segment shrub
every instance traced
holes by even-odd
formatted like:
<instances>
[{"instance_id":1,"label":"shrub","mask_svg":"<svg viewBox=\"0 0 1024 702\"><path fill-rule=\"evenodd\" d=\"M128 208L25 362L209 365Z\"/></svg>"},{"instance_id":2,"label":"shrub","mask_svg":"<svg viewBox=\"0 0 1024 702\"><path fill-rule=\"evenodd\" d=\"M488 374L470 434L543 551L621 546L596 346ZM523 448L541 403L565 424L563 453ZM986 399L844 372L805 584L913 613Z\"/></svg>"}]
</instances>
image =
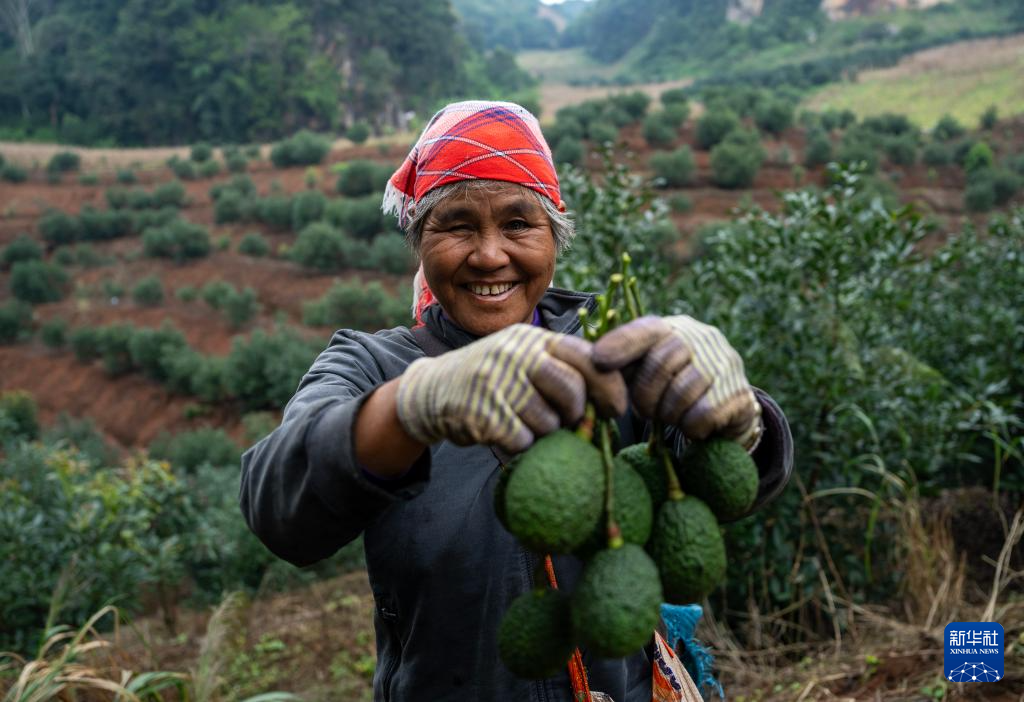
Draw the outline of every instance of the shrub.
<instances>
[{"instance_id":1,"label":"shrub","mask_svg":"<svg viewBox=\"0 0 1024 702\"><path fill-rule=\"evenodd\" d=\"M0 393L0 436L6 439L19 438L26 440L35 440L39 434L39 425L37 417L37 407L34 397L26 391L20 390L14 390Z\"/></svg>"},{"instance_id":2,"label":"shrub","mask_svg":"<svg viewBox=\"0 0 1024 702\"><path fill-rule=\"evenodd\" d=\"M68 324L66 320L62 318L56 317L43 324L40 330L40 337L42 341L48 348L55 349L61 349L66 345Z\"/></svg>"},{"instance_id":3,"label":"shrub","mask_svg":"<svg viewBox=\"0 0 1024 702\"><path fill-rule=\"evenodd\" d=\"M161 460L166 460L175 468L188 472L193 472L201 466L205 465L222 468L227 467L236 468L240 463L241 449L222 429L205 427L195 430L187 431L172 435L162 431L151 443L148 450L151 457Z\"/></svg>"},{"instance_id":4,"label":"shrub","mask_svg":"<svg viewBox=\"0 0 1024 702\"><path fill-rule=\"evenodd\" d=\"M213 155L213 149L208 143L197 143L191 147L190 156L191 160L197 163L204 163L210 160Z\"/></svg>"},{"instance_id":5,"label":"shrub","mask_svg":"<svg viewBox=\"0 0 1024 702\"><path fill-rule=\"evenodd\" d=\"M21 183L26 181L28 177L28 173L26 169L14 163L7 162L0 166L0 177L5 181L12 183Z\"/></svg>"},{"instance_id":6,"label":"shrub","mask_svg":"<svg viewBox=\"0 0 1024 702\"><path fill-rule=\"evenodd\" d=\"M78 327L70 332L68 339L71 348L76 358L80 362L89 362L98 358L100 352L99 329L90 327Z\"/></svg>"},{"instance_id":7,"label":"shrub","mask_svg":"<svg viewBox=\"0 0 1024 702\"><path fill-rule=\"evenodd\" d=\"M695 168L695 162L692 152L687 145L671 152L654 153L650 159L650 165L661 187L681 187L691 182Z\"/></svg>"},{"instance_id":8,"label":"shrub","mask_svg":"<svg viewBox=\"0 0 1024 702\"><path fill-rule=\"evenodd\" d=\"M670 146L675 141L677 134L677 128L672 125L665 117L663 113L653 113L644 118L642 131L645 141L653 148L662 148Z\"/></svg>"},{"instance_id":9,"label":"shrub","mask_svg":"<svg viewBox=\"0 0 1024 702\"><path fill-rule=\"evenodd\" d=\"M372 240L368 259L372 268L381 271L396 274L409 273L415 266L415 258L405 243L404 237L397 233L385 233L377 236ZM354 260L350 256L349 261Z\"/></svg>"},{"instance_id":10,"label":"shrub","mask_svg":"<svg viewBox=\"0 0 1024 702\"><path fill-rule=\"evenodd\" d=\"M291 227L292 215L292 203L291 198L281 195L274 195L253 200L253 214L257 220L276 230L287 230Z\"/></svg>"},{"instance_id":11,"label":"shrub","mask_svg":"<svg viewBox=\"0 0 1024 702\"><path fill-rule=\"evenodd\" d=\"M193 161L180 159L178 156L172 156L166 163L175 175L182 180L195 180L198 176L198 171L196 165Z\"/></svg>"},{"instance_id":12,"label":"shrub","mask_svg":"<svg viewBox=\"0 0 1024 702\"><path fill-rule=\"evenodd\" d=\"M724 109L710 109L697 120L696 139L699 147L705 150L710 149L722 141L726 135L740 127L739 117L734 112Z\"/></svg>"},{"instance_id":13,"label":"shrub","mask_svg":"<svg viewBox=\"0 0 1024 702\"><path fill-rule=\"evenodd\" d=\"M953 161L953 157L952 150L946 145L933 140L927 144L922 153L922 160L926 165L934 167L950 165Z\"/></svg>"},{"instance_id":14,"label":"shrub","mask_svg":"<svg viewBox=\"0 0 1024 702\"><path fill-rule=\"evenodd\" d=\"M235 292L234 286L229 282L222 280L214 280L206 283L201 289L199 294L208 305L215 309L220 310L228 297Z\"/></svg>"},{"instance_id":15,"label":"shrub","mask_svg":"<svg viewBox=\"0 0 1024 702\"><path fill-rule=\"evenodd\" d=\"M128 342L128 351L132 366L148 377L158 382L168 381L173 373L169 361L176 356L190 350L183 334L166 320L159 328L142 328L134 330Z\"/></svg>"},{"instance_id":16,"label":"shrub","mask_svg":"<svg viewBox=\"0 0 1024 702\"><path fill-rule=\"evenodd\" d=\"M338 282L319 300L305 303L303 307L303 320L306 325L356 329L367 331L377 331L382 328L388 328L408 322L411 315L408 304L388 294L377 281L367 284Z\"/></svg>"},{"instance_id":17,"label":"shrub","mask_svg":"<svg viewBox=\"0 0 1024 702\"><path fill-rule=\"evenodd\" d=\"M676 103L668 106L660 113L665 122L677 130L682 127L690 115L690 109L688 104L684 103Z\"/></svg>"},{"instance_id":18,"label":"shrub","mask_svg":"<svg viewBox=\"0 0 1024 702\"><path fill-rule=\"evenodd\" d=\"M582 163L584 154L584 145L580 140L566 137L560 140L552 155L556 165L568 164L575 165L579 165Z\"/></svg>"},{"instance_id":19,"label":"shrub","mask_svg":"<svg viewBox=\"0 0 1024 702\"><path fill-rule=\"evenodd\" d=\"M118 183L126 185L137 183L137 177L134 171L130 169L125 169L117 169L115 177Z\"/></svg>"},{"instance_id":20,"label":"shrub","mask_svg":"<svg viewBox=\"0 0 1024 702\"><path fill-rule=\"evenodd\" d=\"M18 300L11 300L0 306L0 344L12 344L20 341L30 332L33 314L30 305Z\"/></svg>"},{"instance_id":21,"label":"shrub","mask_svg":"<svg viewBox=\"0 0 1024 702\"><path fill-rule=\"evenodd\" d=\"M861 122L861 130L880 136L894 136L917 135L918 131L906 115L893 113L884 113L867 117Z\"/></svg>"},{"instance_id":22,"label":"shrub","mask_svg":"<svg viewBox=\"0 0 1024 702\"><path fill-rule=\"evenodd\" d=\"M289 254L292 260L305 267L325 271L339 270L347 264L344 255L346 237L343 233L326 223L319 222L308 225L300 232Z\"/></svg>"},{"instance_id":23,"label":"shrub","mask_svg":"<svg viewBox=\"0 0 1024 702\"><path fill-rule=\"evenodd\" d=\"M665 107L682 104L683 105L688 105L688 96L686 90L682 88L676 88L663 91L660 96L660 100Z\"/></svg>"},{"instance_id":24,"label":"shrub","mask_svg":"<svg viewBox=\"0 0 1024 702\"><path fill-rule=\"evenodd\" d=\"M992 130L996 125L998 121L998 111L996 105L991 105L982 113L979 124L981 129L986 130Z\"/></svg>"},{"instance_id":25,"label":"shrub","mask_svg":"<svg viewBox=\"0 0 1024 702\"><path fill-rule=\"evenodd\" d=\"M44 252L42 246L37 242L26 234L20 234L17 238L6 247L0 255L0 267L7 268L20 261L41 260Z\"/></svg>"},{"instance_id":26,"label":"shrub","mask_svg":"<svg viewBox=\"0 0 1024 702\"><path fill-rule=\"evenodd\" d=\"M671 211L675 213L685 213L691 211L693 207L692 201L685 193L675 193L668 200Z\"/></svg>"},{"instance_id":27,"label":"shrub","mask_svg":"<svg viewBox=\"0 0 1024 702\"><path fill-rule=\"evenodd\" d=\"M69 267L75 264L75 256L69 247L62 247L55 252L51 261L63 267Z\"/></svg>"},{"instance_id":28,"label":"shrub","mask_svg":"<svg viewBox=\"0 0 1024 702\"><path fill-rule=\"evenodd\" d=\"M211 247L209 235L205 227L179 219L162 226L148 229L142 234L143 250L146 256L172 259L179 263L195 258L203 257L209 254Z\"/></svg>"},{"instance_id":29,"label":"shrub","mask_svg":"<svg viewBox=\"0 0 1024 702\"><path fill-rule=\"evenodd\" d=\"M210 160L200 164L197 170L199 177L204 178L211 178L220 174L221 170L221 166L219 162L215 160Z\"/></svg>"},{"instance_id":30,"label":"shrub","mask_svg":"<svg viewBox=\"0 0 1024 702\"><path fill-rule=\"evenodd\" d=\"M985 177L974 180L968 184L964 192L964 206L968 211L977 213L990 211L995 205L995 192L993 180L989 177Z\"/></svg>"},{"instance_id":31,"label":"shrub","mask_svg":"<svg viewBox=\"0 0 1024 702\"><path fill-rule=\"evenodd\" d=\"M365 143L371 134L370 126L364 122L355 122L350 126L346 132L346 136L349 140L358 145Z\"/></svg>"},{"instance_id":32,"label":"shrub","mask_svg":"<svg viewBox=\"0 0 1024 702\"><path fill-rule=\"evenodd\" d=\"M230 395L241 402L245 411L282 408L294 394L300 380L309 369L322 347L322 342L309 342L291 330L280 328L269 334L257 328L248 339L234 337L232 349L225 362L223 370L224 384Z\"/></svg>"},{"instance_id":33,"label":"shrub","mask_svg":"<svg viewBox=\"0 0 1024 702\"><path fill-rule=\"evenodd\" d=\"M79 223L77 219L60 210L49 209L39 218L38 227L43 239L52 245L57 246L69 244L77 240L81 234Z\"/></svg>"},{"instance_id":34,"label":"shrub","mask_svg":"<svg viewBox=\"0 0 1024 702\"><path fill-rule=\"evenodd\" d=\"M222 302L221 309L228 321L231 328L236 330L255 317L260 307L255 290L249 286L241 291L233 290Z\"/></svg>"},{"instance_id":35,"label":"shrub","mask_svg":"<svg viewBox=\"0 0 1024 702\"><path fill-rule=\"evenodd\" d=\"M101 255L91 244L84 243L75 245L72 250L74 264L86 268L93 268L105 264L112 259ZM61 249L58 253L65 250Z\"/></svg>"},{"instance_id":36,"label":"shrub","mask_svg":"<svg viewBox=\"0 0 1024 702\"><path fill-rule=\"evenodd\" d=\"M754 117L756 125L763 130L776 135L780 134L786 129L792 125L794 116L794 105L789 101L779 98L762 100L755 109Z\"/></svg>"},{"instance_id":37,"label":"shrub","mask_svg":"<svg viewBox=\"0 0 1024 702\"><path fill-rule=\"evenodd\" d=\"M175 292L175 296L181 301L187 303L191 302L197 299L199 295L199 292L195 286L191 285L185 285L178 288Z\"/></svg>"},{"instance_id":38,"label":"shrub","mask_svg":"<svg viewBox=\"0 0 1024 702\"><path fill-rule=\"evenodd\" d=\"M994 155L992 150L987 143L982 141L974 144L963 159L963 169L969 174L982 170L991 168L994 164Z\"/></svg>"},{"instance_id":39,"label":"shrub","mask_svg":"<svg viewBox=\"0 0 1024 702\"><path fill-rule=\"evenodd\" d=\"M1021 187L1021 178L1011 171L1003 168L997 168L992 171L991 175L995 204L1001 206L1008 204L1011 199L1018 193Z\"/></svg>"},{"instance_id":40,"label":"shrub","mask_svg":"<svg viewBox=\"0 0 1024 702\"><path fill-rule=\"evenodd\" d=\"M878 169L878 153L876 145L869 139L857 134L852 130L845 133L839 149L835 159L840 163L849 165L859 163L864 164L865 173L872 173Z\"/></svg>"},{"instance_id":41,"label":"shrub","mask_svg":"<svg viewBox=\"0 0 1024 702\"><path fill-rule=\"evenodd\" d=\"M855 114L852 110L846 109L841 110L827 110L821 114L822 121L822 125L826 130L830 131L838 129L844 130L854 125L857 119Z\"/></svg>"},{"instance_id":42,"label":"shrub","mask_svg":"<svg viewBox=\"0 0 1024 702\"><path fill-rule=\"evenodd\" d=\"M712 179L718 186L726 188L741 188L751 186L764 158L764 154L756 134L748 132L738 131L731 134L711 150Z\"/></svg>"},{"instance_id":43,"label":"shrub","mask_svg":"<svg viewBox=\"0 0 1024 702\"><path fill-rule=\"evenodd\" d=\"M43 432L42 441L49 446L72 449L76 451L96 467L114 465L118 460L117 452L109 446L92 418L78 418L61 411L54 424Z\"/></svg>"},{"instance_id":44,"label":"shrub","mask_svg":"<svg viewBox=\"0 0 1024 702\"><path fill-rule=\"evenodd\" d=\"M1011 157L1008 161L1008 167L1019 175L1024 176L1024 152Z\"/></svg>"},{"instance_id":45,"label":"shrub","mask_svg":"<svg viewBox=\"0 0 1024 702\"><path fill-rule=\"evenodd\" d=\"M160 208L171 207L182 208L186 203L186 190L183 184L179 181L171 181L160 185L155 188L152 193L151 207Z\"/></svg>"},{"instance_id":46,"label":"shrub","mask_svg":"<svg viewBox=\"0 0 1024 702\"><path fill-rule=\"evenodd\" d=\"M93 172L88 173L84 173L79 175L78 180L78 184L86 186L96 186L99 182L99 175Z\"/></svg>"},{"instance_id":47,"label":"shrub","mask_svg":"<svg viewBox=\"0 0 1024 702\"><path fill-rule=\"evenodd\" d=\"M344 165L337 180L336 188L339 193L351 197L357 197L384 190L392 172L391 167L383 166L372 161L362 160L354 160Z\"/></svg>"},{"instance_id":48,"label":"shrub","mask_svg":"<svg viewBox=\"0 0 1024 702\"><path fill-rule=\"evenodd\" d=\"M314 165L320 163L330 150L330 143L327 138L306 130L301 130L292 136L277 143L272 148L270 157L273 164L279 168L300 165Z\"/></svg>"},{"instance_id":49,"label":"shrub","mask_svg":"<svg viewBox=\"0 0 1024 702\"><path fill-rule=\"evenodd\" d=\"M243 219L243 213L246 206L246 200L241 194L235 191L226 191L216 198L214 205L214 218L216 223L220 224L238 221Z\"/></svg>"},{"instance_id":50,"label":"shrub","mask_svg":"<svg viewBox=\"0 0 1024 702\"><path fill-rule=\"evenodd\" d=\"M383 214L380 207L381 196L376 194L356 199L339 199L331 201L325 211L325 219L333 225L340 228L349 235L363 239L370 239L380 232L393 228L394 217Z\"/></svg>"},{"instance_id":51,"label":"shrub","mask_svg":"<svg viewBox=\"0 0 1024 702\"><path fill-rule=\"evenodd\" d=\"M305 190L295 195L292 200L292 230L301 231L305 226L322 218L326 204L326 197L319 190Z\"/></svg>"},{"instance_id":52,"label":"shrub","mask_svg":"<svg viewBox=\"0 0 1024 702\"><path fill-rule=\"evenodd\" d=\"M17 262L11 267L10 282L10 288L13 296L19 300L32 304L36 304L59 301L65 296L70 279L64 269L57 265L38 260Z\"/></svg>"},{"instance_id":53,"label":"shrub","mask_svg":"<svg viewBox=\"0 0 1024 702\"><path fill-rule=\"evenodd\" d=\"M244 174L234 176L228 180L214 185L209 190L210 197L215 201L229 193L234 193L239 195L244 198L250 198L258 196L256 185L251 176Z\"/></svg>"},{"instance_id":54,"label":"shrub","mask_svg":"<svg viewBox=\"0 0 1024 702\"><path fill-rule=\"evenodd\" d=\"M614 143L618 140L619 134L619 130L615 125L604 122L597 122L591 124L588 129L588 137L593 143L602 144L609 142Z\"/></svg>"},{"instance_id":55,"label":"shrub","mask_svg":"<svg viewBox=\"0 0 1024 702\"><path fill-rule=\"evenodd\" d=\"M83 207L78 219L80 236L83 240L104 241L122 237L132 233L132 218L128 213L117 210L97 210L88 205Z\"/></svg>"},{"instance_id":56,"label":"shrub","mask_svg":"<svg viewBox=\"0 0 1024 702\"><path fill-rule=\"evenodd\" d=\"M267 255L270 251L270 247L265 237L256 232L248 232L242 238L238 246L239 253L254 257L262 257Z\"/></svg>"},{"instance_id":57,"label":"shrub","mask_svg":"<svg viewBox=\"0 0 1024 702\"><path fill-rule=\"evenodd\" d=\"M832 143L827 133L822 130L815 130L808 133L804 156L804 165L811 167L823 165L832 160Z\"/></svg>"},{"instance_id":58,"label":"shrub","mask_svg":"<svg viewBox=\"0 0 1024 702\"><path fill-rule=\"evenodd\" d=\"M578 119L566 116L560 116L554 124L544 128L543 133L552 150L556 148L563 138L582 139L584 135L584 131L582 125Z\"/></svg>"},{"instance_id":59,"label":"shrub","mask_svg":"<svg viewBox=\"0 0 1024 702\"><path fill-rule=\"evenodd\" d=\"M883 147L888 159L892 164L904 166L909 166L915 164L917 157L917 146L916 139L910 135L905 135L901 136L895 136L886 138L883 142Z\"/></svg>"},{"instance_id":60,"label":"shrub","mask_svg":"<svg viewBox=\"0 0 1024 702\"><path fill-rule=\"evenodd\" d=\"M247 171L248 161L246 157L241 153L236 151L225 155L225 163L229 172L237 174L245 173Z\"/></svg>"},{"instance_id":61,"label":"shrub","mask_svg":"<svg viewBox=\"0 0 1024 702\"><path fill-rule=\"evenodd\" d=\"M65 151L55 153L48 162L46 169L48 173L55 173L59 174L78 170L81 162L80 156L74 152Z\"/></svg>"},{"instance_id":62,"label":"shrub","mask_svg":"<svg viewBox=\"0 0 1024 702\"><path fill-rule=\"evenodd\" d=\"M137 304L147 306L155 306L163 303L164 293L162 284L158 276L147 276L139 281L132 290L132 298Z\"/></svg>"},{"instance_id":63,"label":"shrub","mask_svg":"<svg viewBox=\"0 0 1024 702\"><path fill-rule=\"evenodd\" d=\"M951 115L945 114L938 121L932 131L932 136L939 141L951 141L964 135L966 131L964 127Z\"/></svg>"},{"instance_id":64,"label":"shrub","mask_svg":"<svg viewBox=\"0 0 1024 702\"><path fill-rule=\"evenodd\" d=\"M151 210L144 210L133 212L131 216L131 229L134 231L139 231L143 232L148 229L154 227L160 227L177 220L179 216L178 210L172 207L166 207L161 209Z\"/></svg>"}]
</instances>

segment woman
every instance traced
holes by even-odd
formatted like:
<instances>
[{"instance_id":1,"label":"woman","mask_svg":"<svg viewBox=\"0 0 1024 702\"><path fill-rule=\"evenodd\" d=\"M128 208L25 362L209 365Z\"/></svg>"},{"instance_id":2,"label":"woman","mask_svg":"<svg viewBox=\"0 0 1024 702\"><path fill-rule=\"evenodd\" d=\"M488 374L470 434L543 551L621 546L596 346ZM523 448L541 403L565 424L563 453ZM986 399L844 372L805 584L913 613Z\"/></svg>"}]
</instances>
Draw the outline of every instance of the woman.
<instances>
[{"instance_id":1,"label":"woman","mask_svg":"<svg viewBox=\"0 0 1024 702\"><path fill-rule=\"evenodd\" d=\"M642 440L646 419L658 418L672 428L678 449L683 439L719 434L735 437L751 449L762 476L760 503L783 486L791 463L786 420L767 396L749 388L739 357L717 330L685 317L648 317L620 327L593 345L580 338L579 306L594 307L592 295L550 288L557 254L572 238L549 149L532 114L511 103L466 102L449 105L435 116L388 185L384 208L395 212L421 262L415 333L402 327L370 334L340 329L303 379L278 428L242 456L241 507L251 528L275 554L301 566L323 559L362 533L376 607L377 665L373 689L376 700L572 700L567 674L536 683L517 679L497 660L495 631L511 599L530 587L538 564L497 522L491 501L501 455L521 452L539 436L579 421L588 397L605 416L617 416L624 444ZM584 659L592 686L619 702L651 700L651 651L642 649L624 660ZM573 557L555 557L555 570L562 587L572 587L581 564Z\"/></svg>"}]
</instances>

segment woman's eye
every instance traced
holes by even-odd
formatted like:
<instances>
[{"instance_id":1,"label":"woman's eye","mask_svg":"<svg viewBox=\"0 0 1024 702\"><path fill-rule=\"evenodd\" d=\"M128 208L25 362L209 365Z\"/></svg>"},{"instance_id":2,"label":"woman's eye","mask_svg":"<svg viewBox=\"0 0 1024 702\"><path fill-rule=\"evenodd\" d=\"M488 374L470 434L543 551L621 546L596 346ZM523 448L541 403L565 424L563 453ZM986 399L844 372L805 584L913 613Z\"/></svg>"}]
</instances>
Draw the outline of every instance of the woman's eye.
<instances>
[{"instance_id":1,"label":"woman's eye","mask_svg":"<svg viewBox=\"0 0 1024 702\"><path fill-rule=\"evenodd\" d=\"M522 220L514 220L508 223L507 228L518 231L529 228L528 223Z\"/></svg>"}]
</instances>

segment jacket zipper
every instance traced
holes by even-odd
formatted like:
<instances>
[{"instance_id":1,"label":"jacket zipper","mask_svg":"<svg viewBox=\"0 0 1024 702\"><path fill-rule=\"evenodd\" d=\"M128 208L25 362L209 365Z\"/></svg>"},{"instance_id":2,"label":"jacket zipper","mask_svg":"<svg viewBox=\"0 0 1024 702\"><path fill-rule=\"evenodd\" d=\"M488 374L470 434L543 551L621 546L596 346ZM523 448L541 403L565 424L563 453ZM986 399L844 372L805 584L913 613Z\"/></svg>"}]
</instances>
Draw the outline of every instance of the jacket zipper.
<instances>
[{"instance_id":1,"label":"jacket zipper","mask_svg":"<svg viewBox=\"0 0 1024 702\"><path fill-rule=\"evenodd\" d=\"M381 677L381 681L382 699L386 702L391 699L391 692L390 688L402 654L402 645L398 633L396 624L397 620L397 613L384 606L378 606L378 611L382 619L385 623L398 649L397 654L392 656L387 668Z\"/></svg>"}]
</instances>

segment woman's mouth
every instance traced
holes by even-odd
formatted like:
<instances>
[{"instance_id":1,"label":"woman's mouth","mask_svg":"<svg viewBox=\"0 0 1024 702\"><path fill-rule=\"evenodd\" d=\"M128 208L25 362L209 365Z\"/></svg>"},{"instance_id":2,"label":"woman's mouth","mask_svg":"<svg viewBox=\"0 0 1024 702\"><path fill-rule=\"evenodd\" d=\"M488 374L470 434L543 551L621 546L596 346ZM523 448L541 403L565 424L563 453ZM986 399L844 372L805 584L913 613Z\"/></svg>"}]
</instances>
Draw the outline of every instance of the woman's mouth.
<instances>
[{"instance_id":1,"label":"woman's mouth","mask_svg":"<svg viewBox=\"0 0 1024 702\"><path fill-rule=\"evenodd\" d=\"M492 301L496 301L503 300L509 297L514 290L518 287L519 283L499 283L497 284L468 284L465 286L475 297Z\"/></svg>"}]
</instances>

